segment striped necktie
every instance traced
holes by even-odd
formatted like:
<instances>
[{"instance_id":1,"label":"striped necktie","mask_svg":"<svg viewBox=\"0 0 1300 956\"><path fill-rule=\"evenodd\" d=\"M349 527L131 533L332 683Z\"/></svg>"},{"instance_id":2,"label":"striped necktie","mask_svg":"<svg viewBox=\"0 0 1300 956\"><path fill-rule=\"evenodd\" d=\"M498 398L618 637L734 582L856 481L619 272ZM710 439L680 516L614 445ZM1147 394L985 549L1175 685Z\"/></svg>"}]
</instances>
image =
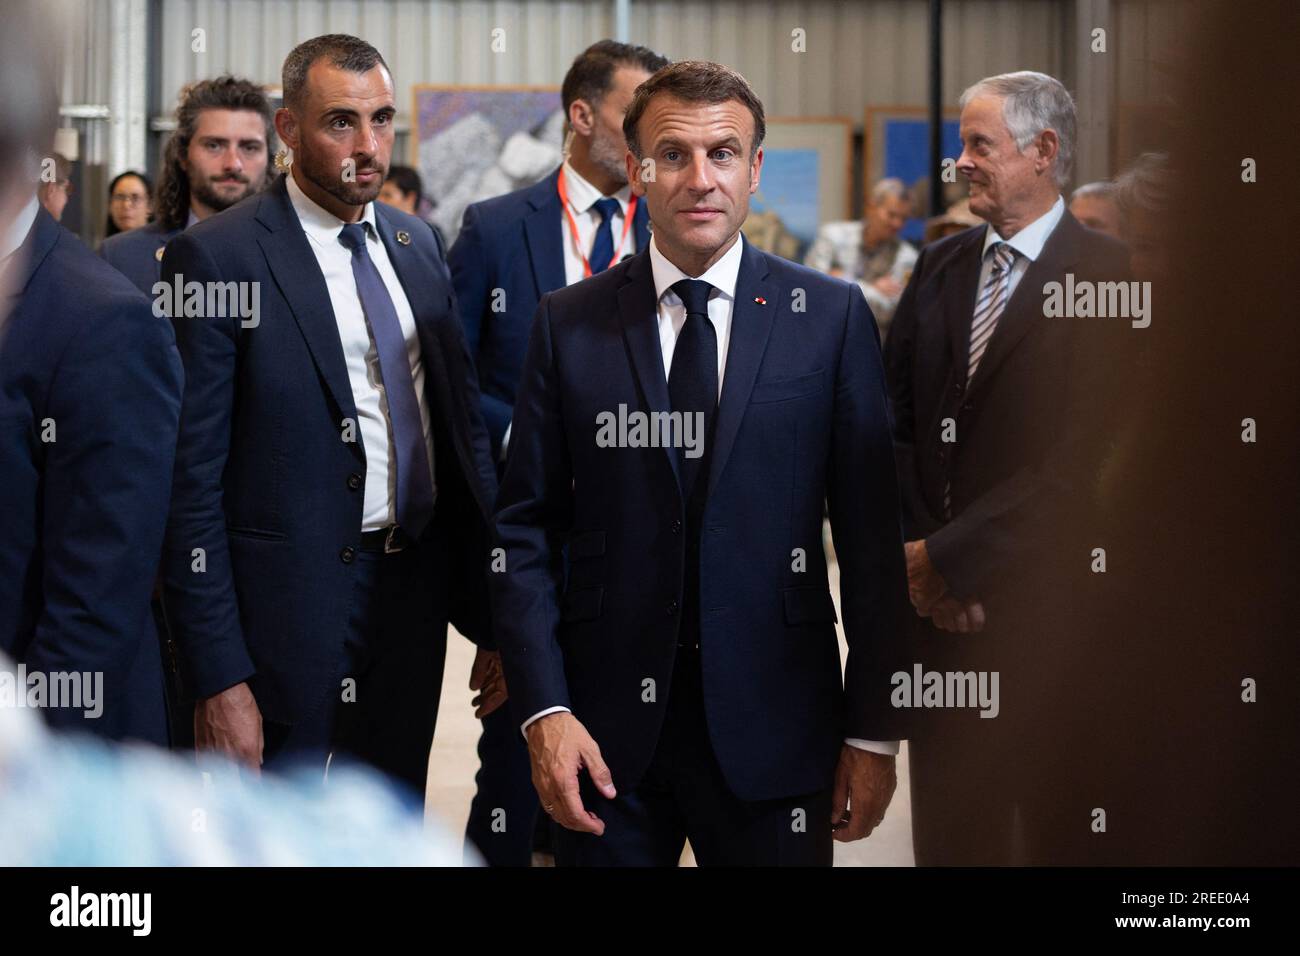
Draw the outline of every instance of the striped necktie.
<instances>
[{"instance_id":1,"label":"striped necktie","mask_svg":"<svg viewBox=\"0 0 1300 956\"><path fill-rule=\"evenodd\" d=\"M997 242L991 248L993 255L993 263L988 277L984 284L975 308L971 331L968 371L968 383L973 377L990 339L1011 295L1011 272L1017 253L1007 242Z\"/></svg>"}]
</instances>

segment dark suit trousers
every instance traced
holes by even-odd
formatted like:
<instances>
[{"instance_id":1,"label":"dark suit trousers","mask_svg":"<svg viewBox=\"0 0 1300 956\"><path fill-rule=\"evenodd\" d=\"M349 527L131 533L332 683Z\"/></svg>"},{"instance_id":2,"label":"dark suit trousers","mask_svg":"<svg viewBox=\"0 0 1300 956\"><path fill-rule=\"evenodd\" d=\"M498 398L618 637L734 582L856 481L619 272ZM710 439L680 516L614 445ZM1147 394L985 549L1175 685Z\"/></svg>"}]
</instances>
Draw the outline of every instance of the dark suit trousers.
<instances>
[{"instance_id":1,"label":"dark suit trousers","mask_svg":"<svg viewBox=\"0 0 1300 956\"><path fill-rule=\"evenodd\" d=\"M530 866L534 844L534 834L540 812L540 804L531 780L531 767L526 741L520 730L520 722L508 702L482 719L482 730L477 749L481 767L475 776L476 792L471 805L466 836L490 866Z\"/></svg>"},{"instance_id":2,"label":"dark suit trousers","mask_svg":"<svg viewBox=\"0 0 1300 956\"><path fill-rule=\"evenodd\" d=\"M270 770L301 761L323 761L326 753L333 751L333 766L358 760L407 785L421 800L425 792L429 754L435 730L446 648L448 558L443 548L428 540L393 554L357 550L354 585L343 670L312 713L292 727L265 723L265 762Z\"/></svg>"},{"instance_id":3,"label":"dark suit trousers","mask_svg":"<svg viewBox=\"0 0 1300 956\"><path fill-rule=\"evenodd\" d=\"M678 650L664 723L652 763L640 785L630 792L622 791L611 802L597 793L583 770L581 784L583 804L607 825L601 837L558 828L556 863L563 866L676 866L688 838L699 865L830 866L833 854L829 790L803 796L760 801L742 801L729 790L710 744L703 705L699 649L682 645Z\"/></svg>"}]
</instances>

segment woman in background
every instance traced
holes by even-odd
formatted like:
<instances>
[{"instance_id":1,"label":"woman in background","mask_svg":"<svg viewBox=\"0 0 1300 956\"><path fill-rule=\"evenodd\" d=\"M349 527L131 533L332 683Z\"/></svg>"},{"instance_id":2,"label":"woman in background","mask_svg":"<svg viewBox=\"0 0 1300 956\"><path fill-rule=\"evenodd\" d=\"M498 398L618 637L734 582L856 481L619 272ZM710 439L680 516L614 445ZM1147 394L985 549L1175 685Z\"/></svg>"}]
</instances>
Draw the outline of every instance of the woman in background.
<instances>
[{"instance_id":1,"label":"woman in background","mask_svg":"<svg viewBox=\"0 0 1300 956\"><path fill-rule=\"evenodd\" d=\"M152 185L146 176L139 172L128 170L115 177L110 184L108 217L105 235L107 237L145 225L152 216Z\"/></svg>"}]
</instances>

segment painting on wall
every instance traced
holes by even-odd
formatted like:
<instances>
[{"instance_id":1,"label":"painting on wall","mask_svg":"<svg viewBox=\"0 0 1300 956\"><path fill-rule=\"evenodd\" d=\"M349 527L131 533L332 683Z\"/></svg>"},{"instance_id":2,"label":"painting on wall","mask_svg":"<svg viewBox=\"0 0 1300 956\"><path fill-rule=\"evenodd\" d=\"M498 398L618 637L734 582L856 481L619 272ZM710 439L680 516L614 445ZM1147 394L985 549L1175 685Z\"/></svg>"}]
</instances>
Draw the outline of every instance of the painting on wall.
<instances>
[{"instance_id":1,"label":"painting on wall","mask_svg":"<svg viewBox=\"0 0 1300 956\"><path fill-rule=\"evenodd\" d=\"M911 193L913 214L902 231L903 238L918 244L923 236L925 219L933 214L929 209L929 191L930 187L928 110L923 107L868 107L864 124L864 196L868 196L873 183L884 177L896 177L903 181ZM958 109L946 109L944 117L941 144L943 157L955 159L961 154ZM965 181L957 174L956 182L944 184L944 209L968 195Z\"/></svg>"},{"instance_id":2,"label":"painting on wall","mask_svg":"<svg viewBox=\"0 0 1300 956\"><path fill-rule=\"evenodd\" d=\"M815 238L820 223L847 218L850 214L852 150L852 120L840 117L802 119L768 118L759 190L750 198L750 213L743 227L746 238L760 249L799 262Z\"/></svg>"},{"instance_id":3,"label":"painting on wall","mask_svg":"<svg viewBox=\"0 0 1300 956\"><path fill-rule=\"evenodd\" d=\"M437 203L430 217L449 243L455 241L467 205L532 184L545 177L560 163L562 154L563 116L559 87L536 87L417 85L413 91L411 163L420 173L425 191Z\"/></svg>"}]
</instances>

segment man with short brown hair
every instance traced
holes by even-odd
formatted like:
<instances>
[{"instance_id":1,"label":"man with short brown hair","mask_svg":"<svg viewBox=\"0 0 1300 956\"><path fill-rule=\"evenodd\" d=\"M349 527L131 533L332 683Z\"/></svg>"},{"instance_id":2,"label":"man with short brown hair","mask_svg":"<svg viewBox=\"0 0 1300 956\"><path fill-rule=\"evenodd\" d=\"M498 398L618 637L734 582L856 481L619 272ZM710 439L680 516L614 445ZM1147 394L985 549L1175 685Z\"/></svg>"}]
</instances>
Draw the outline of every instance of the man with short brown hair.
<instances>
[{"instance_id":1,"label":"man with short brown hair","mask_svg":"<svg viewBox=\"0 0 1300 956\"><path fill-rule=\"evenodd\" d=\"M740 234L762 167L763 106L740 74L714 63L682 62L662 69L639 87L624 122L627 176L655 226L648 249L592 278L543 297L533 324L495 524L506 567L493 576L494 615L513 704L522 718L542 808L561 824L556 862L574 865L676 865L687 838L700 864L830 865L834 839L859 840L878 824L892 795L899 720L889 705L889 673L898 666L906 586L883 373L872 315L858 288L756 250ZM828 499L838 555L849 657L843 678L822 541L822 514Z\"/></svg>"}]
</instances>

